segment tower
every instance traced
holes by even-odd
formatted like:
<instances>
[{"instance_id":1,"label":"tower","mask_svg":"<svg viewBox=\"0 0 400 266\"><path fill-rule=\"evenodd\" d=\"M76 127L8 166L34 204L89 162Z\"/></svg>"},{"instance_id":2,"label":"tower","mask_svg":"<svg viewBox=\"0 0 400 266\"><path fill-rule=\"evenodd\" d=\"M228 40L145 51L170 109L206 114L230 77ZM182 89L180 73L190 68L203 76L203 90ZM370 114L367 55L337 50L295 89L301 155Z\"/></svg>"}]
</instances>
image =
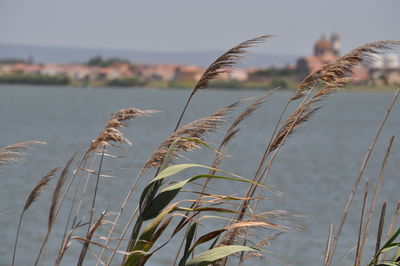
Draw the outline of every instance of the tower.
<instances>
[{"instance_id":1,"label":"tower","mask_svg":"<svg viewBox=\"0 0 400 266\"><path fill-rule=\"evenodd\" d=\"M314 50L314 55L320 57L327 55L332 52L332 46L330 42L326 39L325 35L322 35L321 39L315 43Z\"/></svg>"},{"instance_id":2,"label":"tower","mask_svg":"<svg viewBox=\"0 0 400 266\"><path fill-rule=\"evenodd\" d=\"M334 33L331 35L331 39L330 41L332 46L333 54L338 57L340 56L341 44L341 39L339 34L338 33Z\"/></svg>"}]
</instances>

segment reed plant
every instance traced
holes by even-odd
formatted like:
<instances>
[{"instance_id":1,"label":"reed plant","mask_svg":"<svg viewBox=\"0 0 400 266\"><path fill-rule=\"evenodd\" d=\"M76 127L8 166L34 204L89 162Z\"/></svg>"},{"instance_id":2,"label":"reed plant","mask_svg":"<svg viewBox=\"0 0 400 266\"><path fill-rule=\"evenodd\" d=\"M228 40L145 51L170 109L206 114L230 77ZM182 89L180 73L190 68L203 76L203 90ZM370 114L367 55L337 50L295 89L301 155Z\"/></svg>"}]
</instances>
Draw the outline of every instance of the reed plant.
<instances>
[{"instance_id":1,"label":"reed plant","mask_svg":"<svg viewBox=\"0 0 400 266\"><path fill-rule=\"evenodd\" d=\"M109 177L103 166L105 161L118 159L115 147L133 144L121 133L130 120L156 115L157 111L132 108L123 109L111 115L100 134L88 145L85 151L75 153L63 167L54 168L40 179L28 197L21 214L17 230L11 265L18 265L18 239L23 216L48 183L59 173L50 203L47 230L36 257L31 259L35 265L49 264L60 265L67 254L72 243L77 242L82 244L81 252L76 259L78 265L84 265L91 247L96 247L94 254L97 265L146 265L155 257L162 255L165 245L172 245L177 248L173 265L221 265L244 264L248 258L260 258L267 254L273 256L268 247L276 236L291 229L285 221L290 220L289 213L280 210L258 211L258 205L264 201L266 194L274 196L281 195L279 191L269 186L267 180L272 166L281 148L295 132L316 114L323 99L351 81L352 69L375 54L380 53L400 44L398 41L380 41L363 45L309 75L298 85L277 119L274 129L266 139L264 153L260 160L253 176L243 177L220 168L228 146L240 132L242 122L257 111L278 88L258 97L244 99L217 110L210 115L182 125L183 119L193 97L202 90L206 89L211 81L241 60L250 48L272 38L272 34L245 41L232 48L218 58L208 67L191 92L170 135L163 141L137 172L119 205L106 207L99 204L97 197L108 188L102 186L103 179ZM400 204L392 216L387 235L384 234L386 202L382 208L375 253L366 255L364 251L372 218L377 208L376 204L384 174L384 170L391 153L394 137L389 142L376 184L369 209L367 204L370 189L365 186L354 265L362 265L362 258L370 257L369 265L400 265L400 245L397 240L400 230L396 230ZM323 265L332 264L340 235L351 205L372 152L399 94L398 90L389 106L365 156L336 230L332 224L329 228L329 233ZM53 257L43 256L55 224L61 220L64 227L57 255ZM207 149L213 154L209 165L194 163L176 163L185 153L194 152L200 148ZM16 160L23 150L36 142L18 144L0 149L0 165ZM233 195L209 189L213 182L237 183L243 190ZM212 145L207 141L208 136L222 133L220 143ZM131 208L134 196L140 196L136 206ZM138 189L138 182L146 182L143 190ZM292 113L287 114L290 105L297 105ZM128 216L125 223L120 223L123 213ZM387 256L391 251L396 251L391 257Z\"/></svg>"}]
</instances>

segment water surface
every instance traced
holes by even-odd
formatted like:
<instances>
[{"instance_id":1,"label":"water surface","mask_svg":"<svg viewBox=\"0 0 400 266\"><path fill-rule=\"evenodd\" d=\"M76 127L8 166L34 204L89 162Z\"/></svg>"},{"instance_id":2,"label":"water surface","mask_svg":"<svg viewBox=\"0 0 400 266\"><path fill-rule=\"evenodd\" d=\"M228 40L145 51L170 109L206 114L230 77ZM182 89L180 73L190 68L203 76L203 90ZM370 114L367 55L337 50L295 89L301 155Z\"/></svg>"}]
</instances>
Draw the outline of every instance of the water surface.
<instances>
[{"instance_id":1,"label":"water surface","mask_svg":"<svg viewBox=\"0 0 400 266\"><path fill-rule=\"evenodd\" d=\"M172 130L189 92L184 90L162 89L125 89L103 88L90 89L61 87L0 86L0 147L29 139L44 141L48 144L39 146L21 161L2 168L0 175L0 211L5 212L0 218L0 265L9 265L18 217L25 200L38 178L54 167L65 163L77 149L83 149L98 135L110 114L122 108L156 109L162 111L150 118L142 118L134 121L124 130L125 136L133 142L133 147L125 146L112 152L130 158L117 160L108 158L104 163L104 169L125 168L114 172L117 178L102 180L98 201L104 208L115 211L132 179L151 153ZM288 196L278 199L268 200L259 206L259 210L286 210L293 214L305 216L295 218L301 227L278 237L269 248L281 256L283 261L267 257L266 262L252 261L248 264L264 265L267 261L271 265L321 265L329 224L337 224L364 155L392 97L392 93L354 92L341 92L323 101L323 107L307 125L299 129L279 153L268 178L268 183ZM279 114L291 93L282 91L269 98L261 110L243 123L243 128L228 150L229 156L220 167L243 176L252 176ZM31 265L46 230L49 204L51 193L46 192L26 214L22 228L17 265ZM261 91L204 90L197 93L184 119L184 123L207 115L239 99L261 95ZM400 133L400 106L398 103L394 108L375 150L361 184L367 179L374 185L389 137ZM400 146L396 140L386 171L378 206L385 200L389 202L388 213L392 212L397 201L400 182L398 167L400 160ZM340 240L334 265L352 264L352 255L343 263L342 258L356 245L357 225L360 214L361 194L358 194ZM164 248L163 257L152 260L150 265L169 265L174 256L177 247L173 245ZM237 193L244 186L236 184L213 182L213 189L220 193ZM205 150L187 155L187 160L209 164L213 154ZM74 242L62 265L75 265L80 244ZM48 253L49 257L59 248L59 242L52 240ZM62 236L63 226L54 228L53 239ZM87 266L94 264L94 257L88 254ZM150 172L141 183L141 187L152 177ZM370 234L375 235L377 226L373 223ZM66 216L61 215L57 220L63 222ZM368 246L368 253L373 248L374 242ZM215 137L209 141L216 143L219 139ZM129 207L136 203L134 199ZM274 195L265 194L268 198Z\"/></svg>"}]
</instances>

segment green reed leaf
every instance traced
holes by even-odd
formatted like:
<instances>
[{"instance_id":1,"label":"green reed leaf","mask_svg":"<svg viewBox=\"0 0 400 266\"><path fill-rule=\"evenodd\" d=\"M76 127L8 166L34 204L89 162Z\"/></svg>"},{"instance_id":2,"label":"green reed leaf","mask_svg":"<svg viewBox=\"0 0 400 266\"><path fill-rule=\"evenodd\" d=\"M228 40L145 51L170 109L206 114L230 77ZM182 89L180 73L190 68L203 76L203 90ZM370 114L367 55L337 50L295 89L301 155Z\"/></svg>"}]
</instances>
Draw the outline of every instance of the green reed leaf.
<instances>
[{"instance_id":1,"label":"green reed leaf","mask_svg":"<svg viewBox=\"0 0 400 266\"><path fill-rule=\"evenodd\" d=\"M236 245L232 245L230 246L224 246L215 248L202 252L187 263L186 266L199 266L208 265L213 262L220 259L228 256L235 253L245 251L257 251L256 249L245 246Z\"/></svg>"}]
</instances>

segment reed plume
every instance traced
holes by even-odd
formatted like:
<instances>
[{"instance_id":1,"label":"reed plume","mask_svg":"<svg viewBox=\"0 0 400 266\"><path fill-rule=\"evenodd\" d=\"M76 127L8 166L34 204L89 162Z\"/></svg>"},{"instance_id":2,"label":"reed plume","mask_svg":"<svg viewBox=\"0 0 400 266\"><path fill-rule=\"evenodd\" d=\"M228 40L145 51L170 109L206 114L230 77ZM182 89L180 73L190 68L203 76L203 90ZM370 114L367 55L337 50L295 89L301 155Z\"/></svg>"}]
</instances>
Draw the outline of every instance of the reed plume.
<instances>
[{"instance_id":1,"label":"reed plume","mask_svg":"<svg viewBox=\"0 0 400 266\"><path fill-rule=\"evenodd\" d=\"M260 183L268 173L273 161L280 146L284 144L286 139L294 133L296 129L309 120L315 112L322 107L314 107L314 104L319 102L325 97L331 94L351 80L350 76L352 72L353 67L370 59L373 54L378 54L395 46L400 44L400 41L379 41L366 44L355 49L331 63L324 66L307 76L299 85L289 102L307 96L295 111L290 115L270 141L256 175L253 180ZM242 220L248 207L249 201L245 200L238 212L239 213L238 220ZM257 186L251 184L245 197L253 197ZM318 86L319 83L323 86L312 96L310 96L312 90ZM264 168L263 164L268 156L275 151L268 163ZM262 167L264 169L259 176L257 176ZM234 235L229 239L233 240Z\"/></svg>"},{"instance_id":2,"label":"reed plume","mask_svg":"<svg viewBox=\"0 0 400 266\"><path fill-rule=\"evenodd\" d=\"M128 108L126 109L122 109L115 113L111 115L110 119L106 123L104 129L95 140L93 140L89 148L89 151L93 151L102 146L110 146L113 144L110 142L125 143L131 145L131 142L123 136L122 132L118 129L127 126L127 121L137 118L137 117L148 116L159 111L154 110L140 110L136 108Z\"/></svg>"},{"instance_id":3,"label":"reed plume","mask_svg":"<svg viewBox=\"0 0 400 266\"><path fill-rule=\"evenodd\" d=\"M266 39L273 37L273 35L265 35L261 36L247 40L241 43L230 49L222 55L215 60L206 70L195 86L193 90L192 94L196 93L198 90L207 88L209 86L209 82L219 75L227 72L229 68L236 64L240 59L244 58L249 48L253 47L258 44L265 42Z\"/></svg>"},{"instance_id":4,"label":"reed plume","mask_svg":"<svg viewBox=\"0 0 400 266\"><path fill-rule=\"evenodd\" d=\"M335 61L324 66L308 75L299 85L295 93L292 98L294 100L302 97L313 87L318 83L322 84L326 88L337 88L341 87L352 80L351 75L354 67L364 62L368 62L374 54L380 54L387 50L391 49L400 44L400 41L386 40L388 41L379 41L365 44L349 52Z\"/></svg>"},{"instance_id":5,"label":"reed plume","mask_svg":"<svg viewBox=\"0 0 400 266\"><path fill-rule=\"evenodd\" d=\"M34 265L36 266L38 264L39 260L44 248L47 243L50 233L54 224L56 220L57 209L59 200L60 200L61 192L63 186L70 167L72 163L75 156L75 153L69 160L63 169L58 180L55 188L53 192L50 209L49 213L48 224L48 229L46 235L39 252Z\"/></svg>"},{"instance_id":6,"label":"reed plume","mask_svg":"<svg viewBox=\"0 0 400 266\"><path fill-rule=\"evenodd\" d=\"M212 63L208 67L203 74L193 89L181 113L177 123L174 130L175 132L179 127L181 122L184 114L192 98L197 91L208 87L211 80L215 79L219 75L228 71L230 67L231 67L240 61L240 59L244 58L246 53L248 49L260 43L262 43L267 39L273 37L273 35L264 35L254 38L250 39L239 44L229 50L219 57Z\"/></svg>"},{"instance_id":7,"label":"reed plume","mask_svg":"<svg viewBox=\"0 0 400 266\"><path fill-rule=\"evenodd\" d=\"M162 163L170 145L175 141L178 140L173 156L174 158L181 157L178 153L180 151L191 151L195 149L199 148L199 146L194 140L198 140L203 141L205 136L213 132L220 126L226 122L226 117L227 113L233 110L243 102L239 101L234 103L219 110L211 115L191 122L180 128L174 132L166 139L162 143L150 157L150 158L146 163L142 171L146 171L148 169L152 167L160 167ZM191 139L180 139L183 137L189 138Z\"/></svg>"},{"instance_id":8,"label":"reed plume","mask_svg":"<svg viewBox=\"0 0 400 266\"><path fill-rule=\"evenodd\" d=\"M58 167L49 171L46 175L42 177L31 192L27 199L23 209L23 211L26 211L31 205L34 201L36 201L40 194L43 190L48 184L54 176L57 171L60 168Z\"/></svg>"},{"instance_id":9,"label":"reed plume","mask_svg":"<svg viewBox=\"0 0 400 266\"><path fill-rule=\"evenodd\" d=\"M331 94L341 87L352 80L351 76L353 68L358 65L371 59L372 55L379 54L400 44L400 41L380 41L376 42L368 43L351 51L333 62L326 65L308 75L299 85L291 99L295 100L303 97L319 84L323 87L313 96L292 113L278 132L269 148L269 152L275 150L278 146L283 144L284 140L293 133L293 130L297 128L311 117L320 107L312 108L312 105L322 100L324 96Z\"/></svg>"},{"instance_id":10,"label":"reed plume","mask_svg":"<svg viewBox=\"0 0 400 266\"><path fill-rule=\"evenodd\" d=\"M30 207L38 198L40 194L52 179L59 168L54 168L41 178L40 179L31 192L28 197L26 201L23 209L20 216L18 225L17 230L16 236L13 253L12 265L14 265L15 261L16 252L19 235L22 219L24 214Z\"/></svg>"},{"instance_id":11,"label":"reed plume","mask_svg":"<svg viewBox=\"0 0 400 266\"><path fill-rule=\"evenodd\" d=\"M20 156L26 155L25 151L31 149L33 145L42 144L46 144L45 142L35 141L24 141L26 142L22 142L6 146L2 148L0 148L0 166L8 164L10 162L14 162L19 160Z\"/></svg>"},{"instance_id":12,"label":"reed plume","mask_svg":"<svg viewBox=\"0 0 400 266\"><path fill-rule=\"evenodd\" d=\"M239 126L241 122L250 116L259 108L260 108L267 98L271 96L274 91L272 91L255 98L251 104L247 107L244 110L231 124L230 128L226 132L211 167L214 168L218 168L222 160L224 155L224 151L226 147L233 138L238 134L241 129Z\"/></svg>"}]
</instances>

